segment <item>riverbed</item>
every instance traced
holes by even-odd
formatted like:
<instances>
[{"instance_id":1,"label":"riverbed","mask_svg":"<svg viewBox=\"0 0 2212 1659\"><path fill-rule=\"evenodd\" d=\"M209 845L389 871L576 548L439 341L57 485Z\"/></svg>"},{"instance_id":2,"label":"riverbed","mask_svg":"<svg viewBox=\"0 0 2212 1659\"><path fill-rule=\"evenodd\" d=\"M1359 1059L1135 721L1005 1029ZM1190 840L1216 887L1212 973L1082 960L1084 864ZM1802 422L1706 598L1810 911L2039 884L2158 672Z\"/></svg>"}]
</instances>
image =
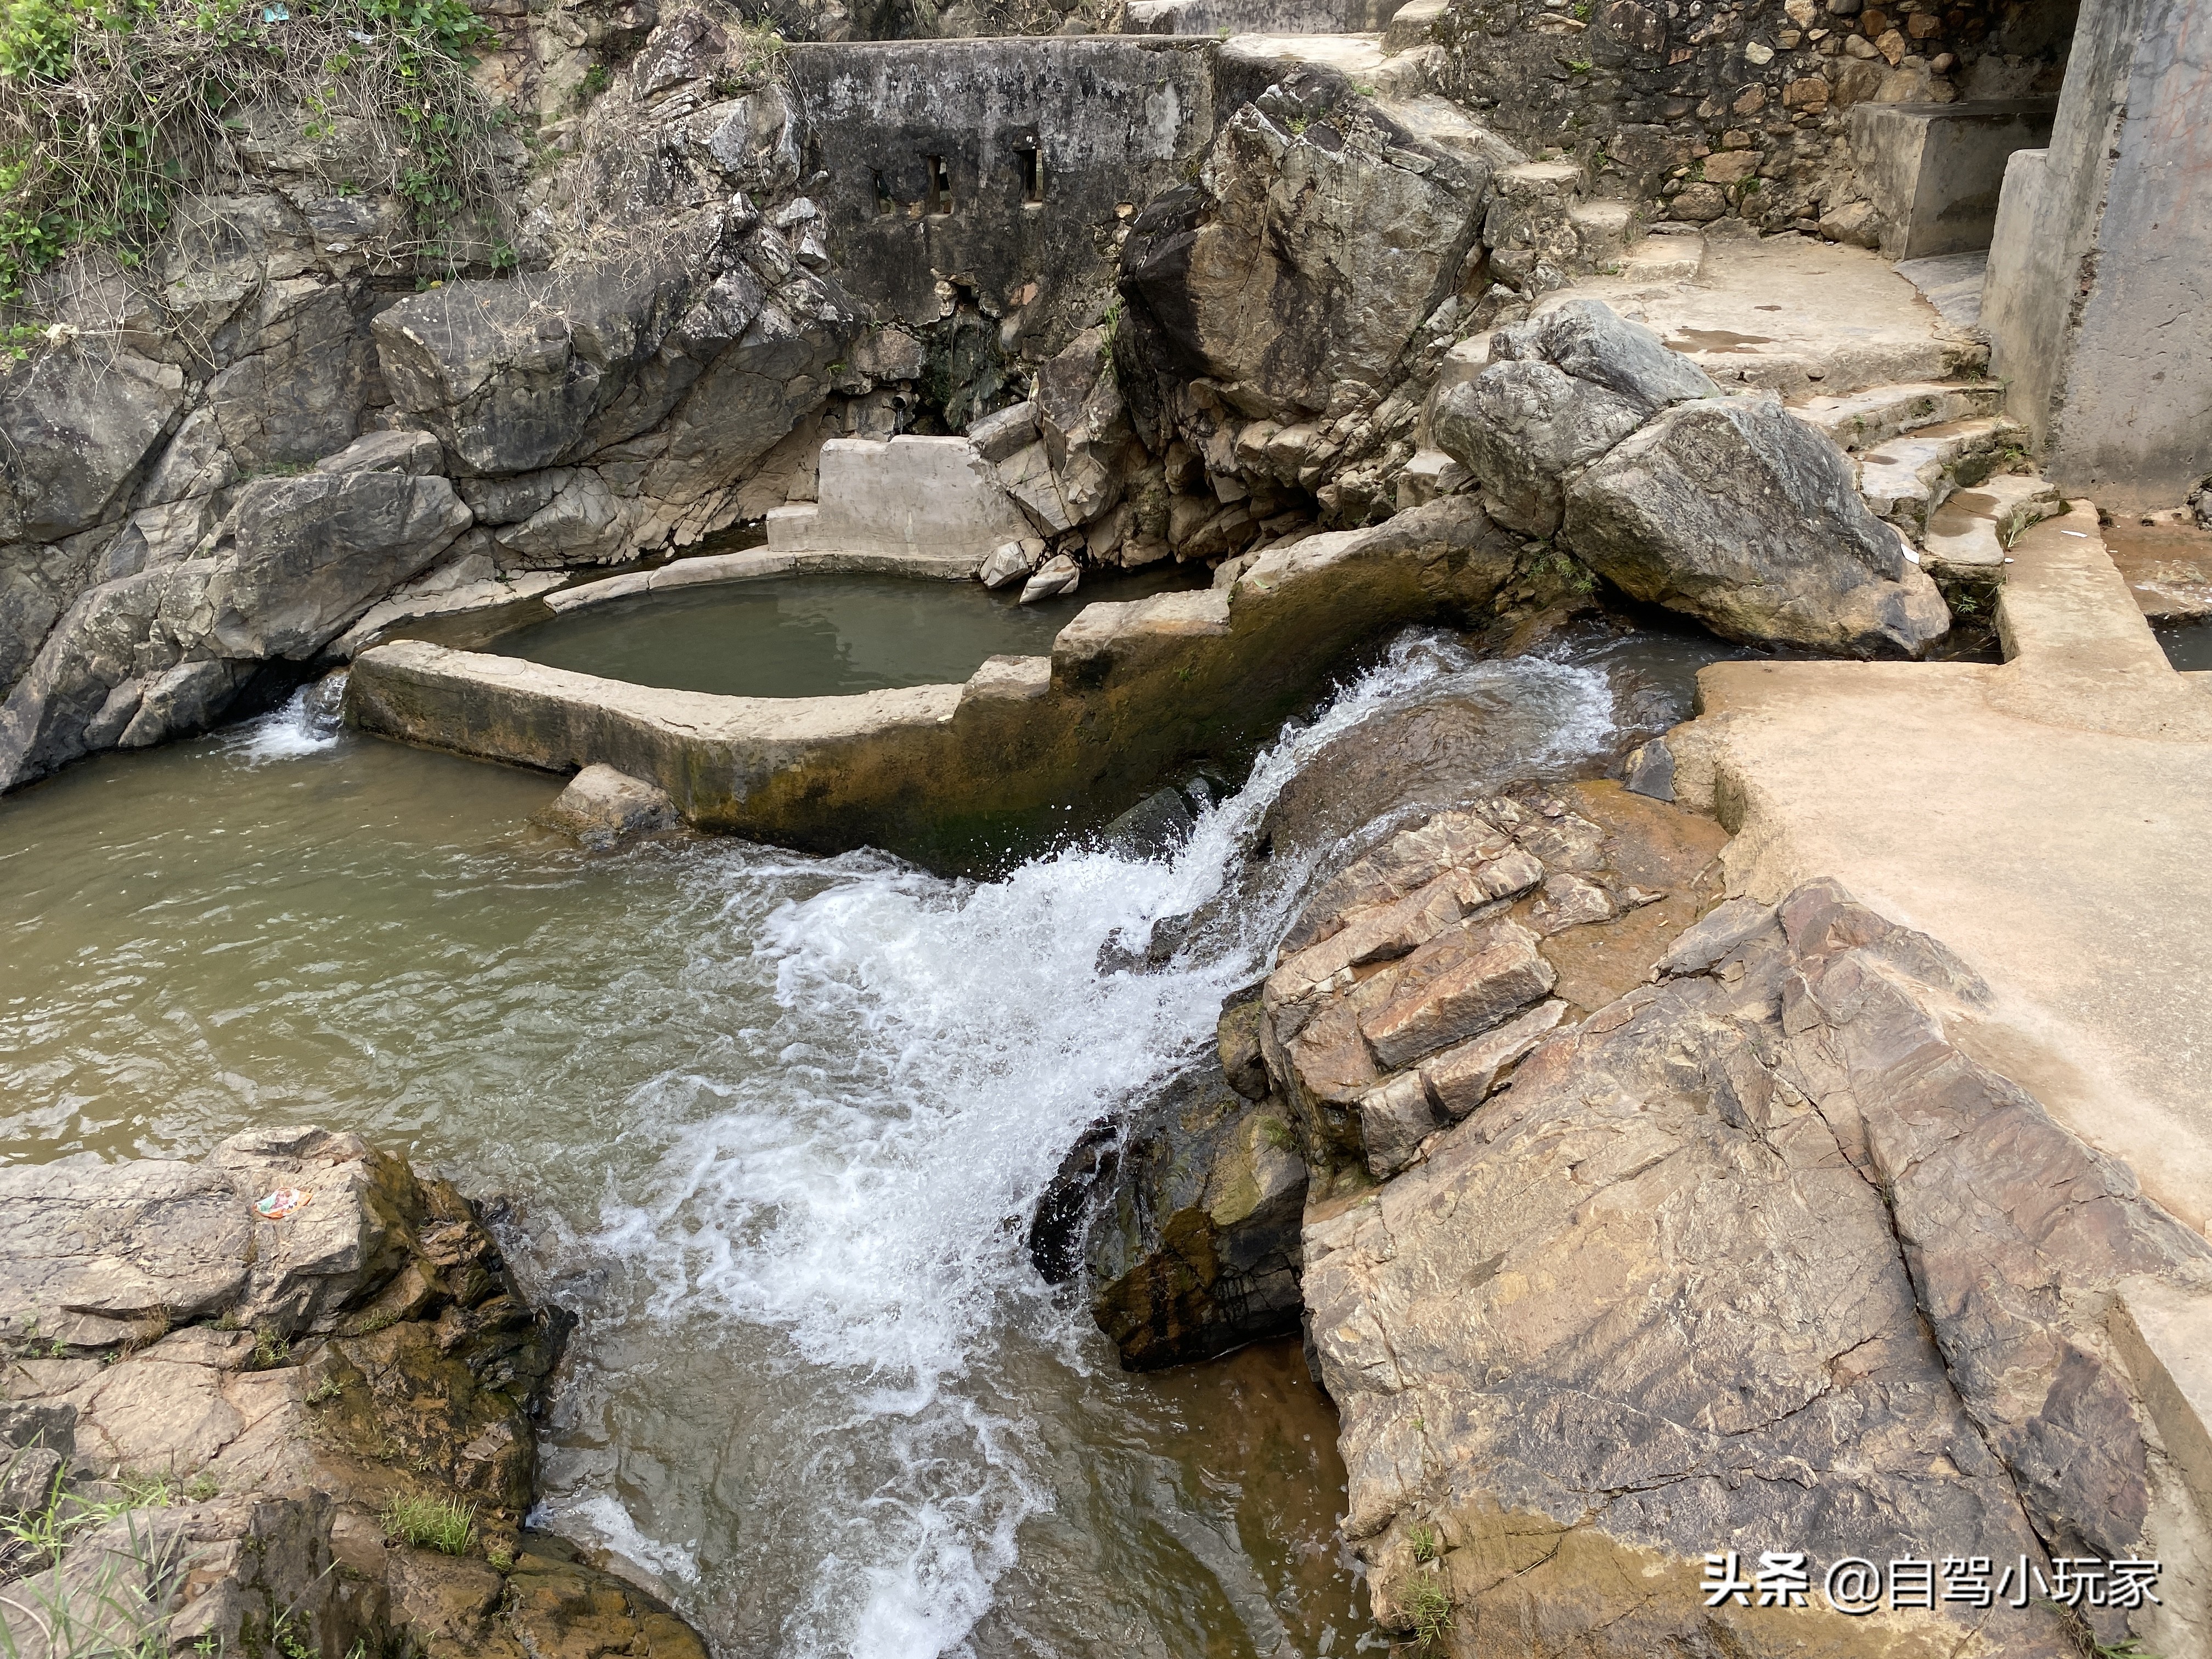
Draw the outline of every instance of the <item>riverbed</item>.
<instances>
[{"instance_id":1,"label":"riverbed","mask_svg":"<svg viewBox=\"0 0 2212 1659\"><path fill-rule=\"evenodd\" d=\"M500 1227L533 1288L582 1316L544 1439L544 1523L648 1572L725 1655L1326 1655L1377 1641L1334 1527L1342 1483L1332 1414L1289 1343L1153 1378L1126 1376L1078 1301L1036 1279L1021 1222L1082 1127L1142 1095L1209 1042L1220 1000L1260 971L1307 872L1278 859L1255 886L1246 856L1266 807L1310 756L1379 712L1439 697L1468 701L1496 740L1462 785L1589 774L1619 750L1626 723L1655 729L1686 711L1688 678L1711 643L1613 634L1537 659L1480 662L1448 637L1410 635L1267 751L1171 858L1047 846L989 880L947 879L870 850L822 860L728 840L670 839L595 856L530 824L559 780L307 727L299 705L195 743L98 758L0 803L7 948L0 977L0 1157L195 1153L244 1126L313 1121L349 1128L456 1176L471 1192L514 1194ZM1159 972L1100 971L1100 945L1200 905L1236 879L1255 896Z\"/></svg>"}]
</instances>

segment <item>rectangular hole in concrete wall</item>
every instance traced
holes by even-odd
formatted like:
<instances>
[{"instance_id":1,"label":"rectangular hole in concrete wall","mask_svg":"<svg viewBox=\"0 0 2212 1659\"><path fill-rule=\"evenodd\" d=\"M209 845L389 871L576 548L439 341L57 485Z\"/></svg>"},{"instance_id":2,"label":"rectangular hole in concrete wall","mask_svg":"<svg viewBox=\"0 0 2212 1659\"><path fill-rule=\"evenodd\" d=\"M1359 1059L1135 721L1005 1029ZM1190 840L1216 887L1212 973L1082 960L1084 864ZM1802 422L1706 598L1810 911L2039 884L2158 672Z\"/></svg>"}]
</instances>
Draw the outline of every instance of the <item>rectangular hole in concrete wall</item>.
<instances>
[{"instance_id":1,"label":"rectangular hole in concrete wall","mask_svg":"<svg viewBox=\"0 0 2212 1659\"><path fill-rule=\"evenodd\" d=\"M1016 152L1019 167L1024 202L1025 205L1041 204L1043 199L1044 179L1041 153L1036 148L1021 148Z\"/></svg>"},{"instance_id":2,"label":"rectangular hole in concrete wall","mask_svg":"<svg viewBox=\"0 0 2212 1659\"><path fill-rule=\"evenodd\" d=\"M929 155L925 157L927 184L927 211L933 215L950 215L953 210L953 198L949 168L945 158L939 155Z\"/></svg>"},{"instance_id":3,"label":"rectangular hole in concrete wall","mask_svg":"<svg viewBox=\"0 0 2212 1659\"><path fill-rule=\"evenodd\" d=\"M879 170L872 169L872 187L877 214L880 216L890 216L896 211L896 204L883 173Z\"/></svg>"}]
</instances>

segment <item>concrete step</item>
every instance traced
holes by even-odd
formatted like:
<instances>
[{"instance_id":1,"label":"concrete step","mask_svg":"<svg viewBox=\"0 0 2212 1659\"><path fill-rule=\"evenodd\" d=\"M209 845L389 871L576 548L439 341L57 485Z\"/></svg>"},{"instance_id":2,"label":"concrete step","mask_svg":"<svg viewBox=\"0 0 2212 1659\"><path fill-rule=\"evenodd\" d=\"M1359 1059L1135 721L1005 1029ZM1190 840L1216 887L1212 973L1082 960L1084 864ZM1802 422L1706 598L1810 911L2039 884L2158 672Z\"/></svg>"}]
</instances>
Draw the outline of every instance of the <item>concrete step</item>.
<instances>
[{"instance_id":1,"label":"concrete step","mask_svg":"<svg viewBox=\"0 0 2212 1659\"><path fill-rule=\"evenodd\" d=\"M2002 406L2004 388L1999 384L1958 384L1941 382L1912 382L1878 386L1847 394L1812 397L1793 405L1793 411L1821 430L1845 451L1855 452L1881 444L1900 434L1942 423L1996 416Z\"/></svg>"},{"instance_id":2,"label":"concrete step","mask_svg":"<svg viewBox=\"0 0 2212 1659\"><path fill-rule=\"evenodd\" d=\"M1620 264L1622 279L1642 283L1693 283L1702 272L1705 254L1705 239L1701 233L1644 236L1626 249Z\"/></svg>"},{"instance_id":3,"label":"concrete step","mask_svg":"<svg viewBox=\"0 0 2212 1659\"><path fill-rule=\"evenodd\" d=\"M2058 488L2036 473L2004 473L1957 490L1930 514L1922 539L1923 567L1933 575L2002 579L2008 549L2030 525L2057 514L2061 498Z\"/></svg>"},{"instance_id":4,"label":"concrete step","mask_svg":"<svg viewBox=\"0 0 2212 1659\"><path fill-rule=\"evenodd\" d=\"M1922 427L1863 452L1860 464L1860 491L1873 513L1917 536L1925 528L1929 515L1962 483L1987 477L2005 450L2017 442L2021 429L2001 417L1984 417Z\"/></svg>"},{"instance_id":5,"label":"concrete step","mask_svg":"<svg viewBox=\"0 0 2212 1659\"><path fill-rule=\"evenodd\" d=\"M1119 29L1124 33L1185 36L1294 35L1361 33L1380 30L1394 21L1395 0L1133 0L1124 9Z\"/></svg>"},{"instance_id":6,"label":"concrete step","mask_svg":"<svg viewBox=\"0 0 2212 1659\"><path fill-rule=\"evenodd\" d=\"M1577 201L1568 211L1567 216L1579 234L1583 258L1593 270L1621 265L1641 229L1630 204L1613 201Z\"/></svg>"},{"instance_id":7,"label":"concrete step","mask_svg":"<svg viewBox=\"0 0 2212 1659\"><path fill-rule=\"evenodd\" d=\"M1237 33L1223 43L1221 50L1226 58L1256 61L1288 69L1303 64L1315 64L1335 70L1356 82L1373 85L1386 60L1379 33Z\"/></svg>"}]
</instances>

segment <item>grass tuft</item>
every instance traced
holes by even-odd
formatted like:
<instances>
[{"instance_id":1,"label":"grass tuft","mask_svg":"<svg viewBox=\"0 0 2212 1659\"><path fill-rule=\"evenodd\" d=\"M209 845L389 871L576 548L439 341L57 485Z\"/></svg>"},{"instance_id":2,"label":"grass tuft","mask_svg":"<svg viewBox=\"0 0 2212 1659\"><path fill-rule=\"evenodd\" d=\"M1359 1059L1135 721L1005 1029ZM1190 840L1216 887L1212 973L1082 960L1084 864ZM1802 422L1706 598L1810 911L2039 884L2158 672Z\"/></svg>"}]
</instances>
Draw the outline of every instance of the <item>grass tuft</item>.
<instances>
[{"instance_id":1,"label":"grass tuft","mask_svg":"<svg viewBox=\"0 0 2212 1659\"><path fill-rule=\"evenodd\" d=\"M1409 1591L1404 1602L1405 1614L1416 1639L1425 1650L1436 1644L1453 1626L1453 1604L1448 1590L1432 1577L1423 1575L1422 1581Z\"/></svg>"},{"instance_id":2,"label":"grass tuft","mask_svg":"<svg viewBox=\"0 0 2212 1659\"><path fill-rule=\"evenodd\" d=\"M431 1549L456 1557L469 1554L476 1540L475 1506L448 1499L401 1494L392 1498L382 1511L381 1521L387 1536L411 1547Z\"/></svg>"}]
</instances>

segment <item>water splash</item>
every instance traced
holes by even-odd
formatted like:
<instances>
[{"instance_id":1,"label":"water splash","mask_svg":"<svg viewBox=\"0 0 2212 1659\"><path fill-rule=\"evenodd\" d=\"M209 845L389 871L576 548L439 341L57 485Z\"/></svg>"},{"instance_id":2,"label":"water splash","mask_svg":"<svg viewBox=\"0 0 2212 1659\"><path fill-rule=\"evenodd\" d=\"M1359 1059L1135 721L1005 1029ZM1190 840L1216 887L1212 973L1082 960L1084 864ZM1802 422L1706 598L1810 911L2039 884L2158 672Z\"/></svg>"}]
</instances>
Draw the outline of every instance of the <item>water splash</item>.
<instances>
[{"instance_id":1,"label":"water splash","mask_svg":"<svg viewBox=\"0 0 2212 1659\"><path fill-rule=\"evenodd\" d=\"M1279 871L1267 896L1153 973L1100 971L1100 946L1205 904L1236 877L1266 811L1313 754L1369 719L1417 701L1462 696L1496 708L1511 765L1497 781L1568 767L1601 749L1614 732L1607 678L1573 663L1479 661L1447 639L1413 635L1260 757L1243 790L1205 811L1184 848L1158 860L1081 847L1054 852L988 884L941 880L872 854L806 865L811 891L760 908L777 887L759 863L726 896L726 937L694 945L702 963L748 938L751 970L771 977L778 1017L724 1073L662 1074L629 1103L643 1123L681 1125L644 1193L608 1199L590 1255L625 1265L647 1322L719 1321L732 1363L757 1370L762 1395L797 1401L787 1437L807 1451L742 1499L774 1507L799 1534L781 1546L816 1563L775 1628L769 1650L786 1655L919 1659L960 1649L1016 1555L1021 1524L1054 1500L1032 1453L1018 1349L1085 1370L1098 1340L1051 1300L1028 1263L1019 1224L1082 1127L1168 1077L1211 1037L1222 998L1254 977L1285 924L1304 872ZM551 1506L567 1523L594 1528L603 1492L581 1461Z\"/></svg>"},{"instance_id":2,"label":"water splash","mask_svg":"<svg viewBox=\"0 0 2212 1659\"><path fill-rule=\"evenodd\" d=\"M309 712L310 687L302 686L280 708L244 722L222 736L225 752L233 759L250 766L300 758L329 750L340 742L341 729L337 724L319 720Z\"/></svg>"}]
</instances>

